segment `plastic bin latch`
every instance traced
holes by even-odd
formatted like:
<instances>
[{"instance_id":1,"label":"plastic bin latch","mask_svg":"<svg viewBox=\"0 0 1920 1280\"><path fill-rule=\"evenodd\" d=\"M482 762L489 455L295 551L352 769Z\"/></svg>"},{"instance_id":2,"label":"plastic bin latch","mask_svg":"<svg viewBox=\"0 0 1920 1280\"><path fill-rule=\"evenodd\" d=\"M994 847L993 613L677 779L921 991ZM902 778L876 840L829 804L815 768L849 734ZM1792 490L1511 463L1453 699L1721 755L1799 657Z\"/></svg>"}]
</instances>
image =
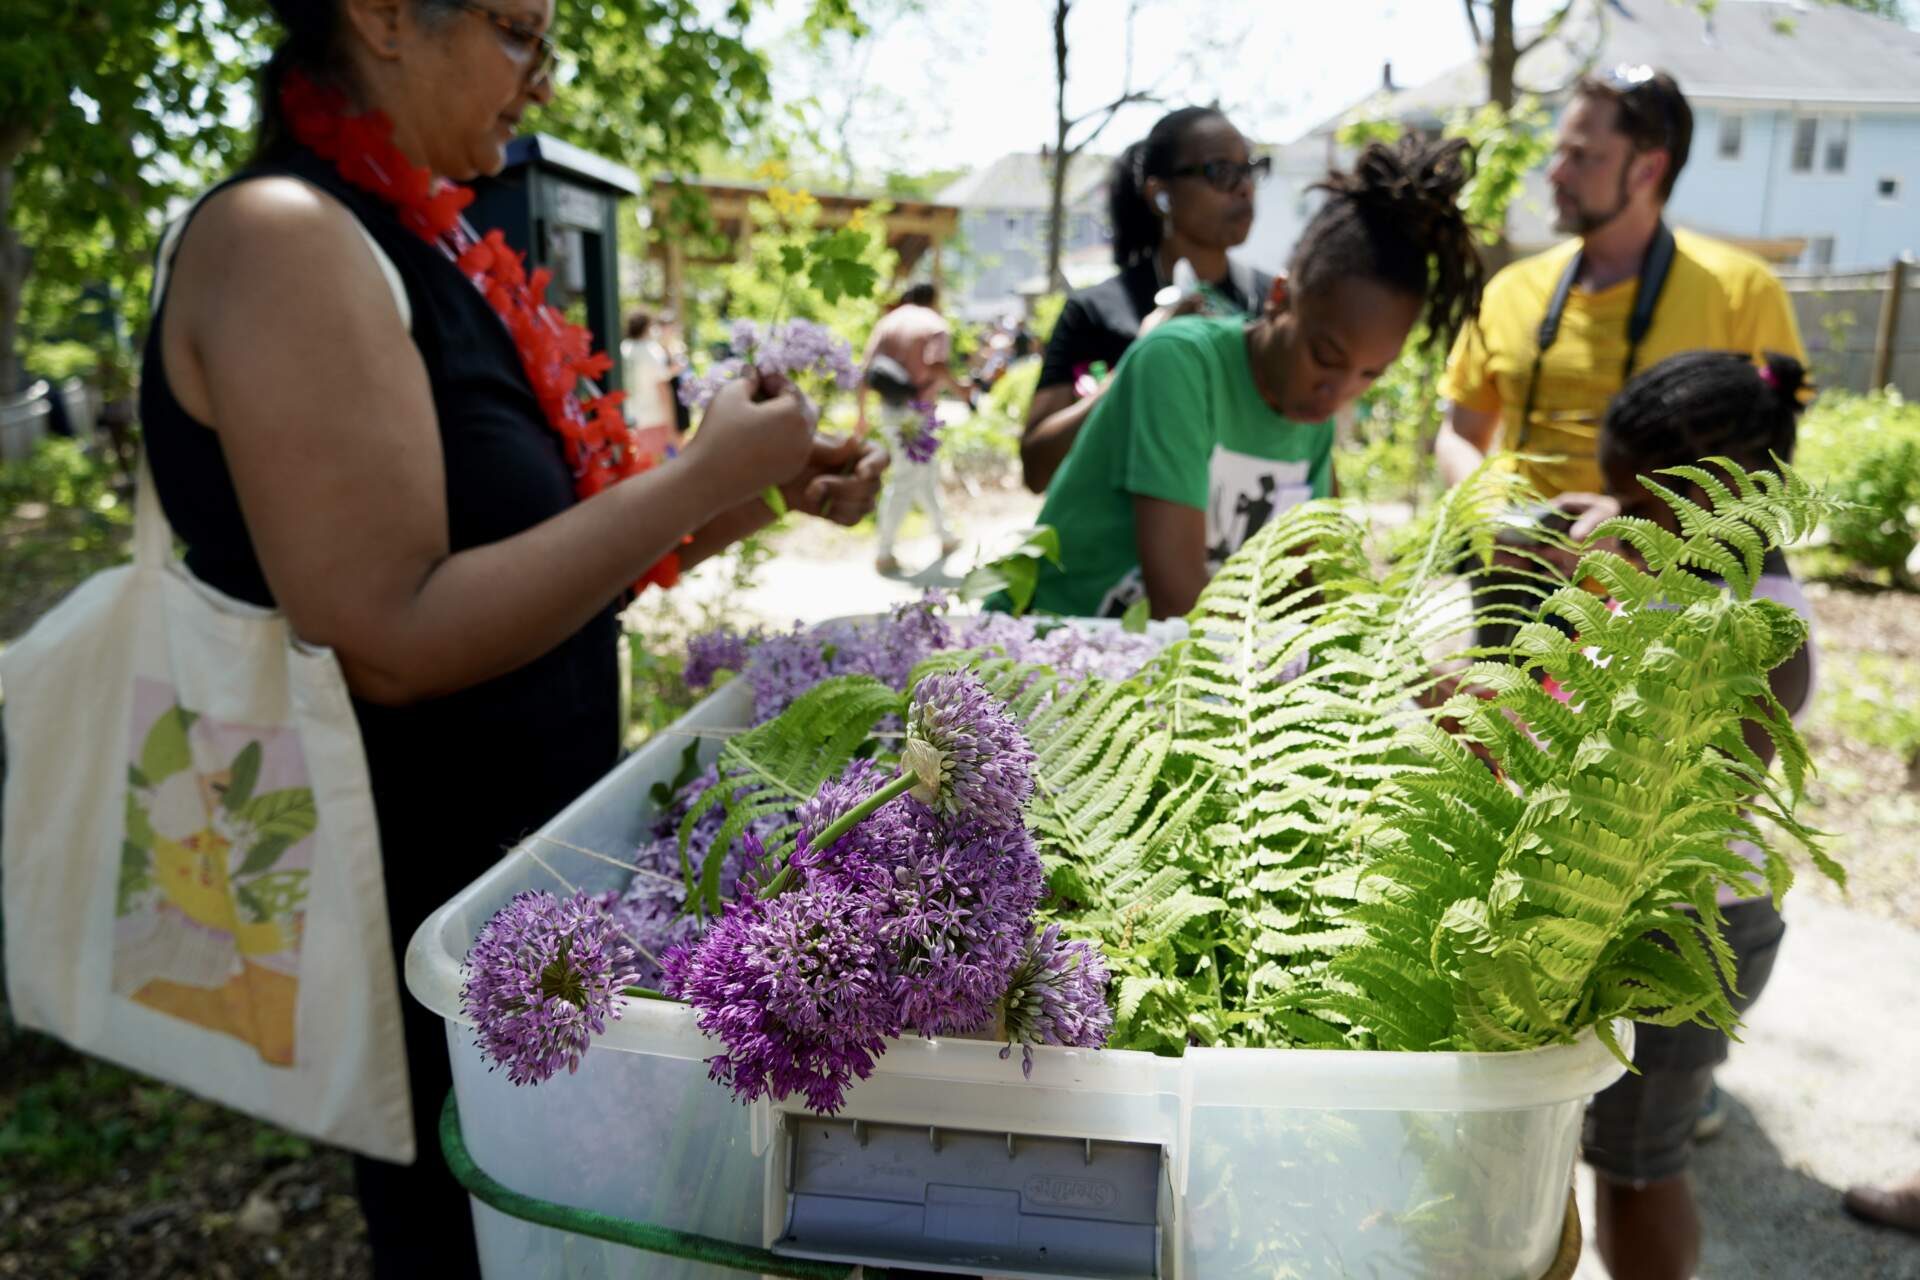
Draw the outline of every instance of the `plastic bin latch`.
<instances>
[{"instance_id":1,"label":"plastic bin latch","mask_svg":"<svg viewBox=\"0 0 1920 1280\"><path fill-rule=\"evenodd\" d=\"M1163 1153L1158 1145L789 1116L776 1138L785 1223L771 1250L782 1255L871 1265L948 1268L1000 1277L1086 1277L1092 1280L1156 1280L1161 1276Z\"/></svg>"}]
</instances>

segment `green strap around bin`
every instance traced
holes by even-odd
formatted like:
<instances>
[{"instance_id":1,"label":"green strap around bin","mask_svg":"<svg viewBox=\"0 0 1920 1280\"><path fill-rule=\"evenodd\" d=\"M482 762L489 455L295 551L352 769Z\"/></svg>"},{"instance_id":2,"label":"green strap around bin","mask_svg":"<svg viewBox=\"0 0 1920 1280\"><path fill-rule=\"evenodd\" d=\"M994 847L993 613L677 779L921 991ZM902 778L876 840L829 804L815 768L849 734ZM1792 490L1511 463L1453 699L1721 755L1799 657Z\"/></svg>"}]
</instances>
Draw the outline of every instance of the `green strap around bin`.
<instances>
[{"instance_id":1,"label":"green strap around bin","mask_svg":"<svg viewBox=\"0 0 1920 1280\"><path fill-rule=\"evenodd\" d=\"M849 1280L856 1270L846 1265L782 1257L762 1249L562 1204L510 1190L476 1165L465 1143L454 1096L450 1090L440 1120L440 1141L448 1165L458 1182L477 1199L504 1214L528 1222L658 1254L770 1276L790 1277L794 1280ZM886 1272L869 1268L859 1274L872 1280L885 1280Z\"/></svg>"}]
</instances>

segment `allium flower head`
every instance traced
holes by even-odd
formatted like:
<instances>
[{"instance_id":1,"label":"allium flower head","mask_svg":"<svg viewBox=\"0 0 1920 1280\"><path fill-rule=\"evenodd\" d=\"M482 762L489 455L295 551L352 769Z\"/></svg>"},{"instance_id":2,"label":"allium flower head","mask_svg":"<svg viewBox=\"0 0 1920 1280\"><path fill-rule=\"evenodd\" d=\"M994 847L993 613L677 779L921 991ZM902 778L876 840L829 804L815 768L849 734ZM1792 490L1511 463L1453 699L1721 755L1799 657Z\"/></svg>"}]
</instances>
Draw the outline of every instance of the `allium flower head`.
<instances>
[{"instance_id":1,"label":"allium flower head","mask_svg":"<svg viewBox=\"0 0 1920 1280\"><path fill-rule=\"evenodd\" d=\"M1105 997L1110 976L1100 952L1086 941L1062 941L1058 925L1050 924L1028 940L1005 996L1006 1029L1009 1043L1000 1056L1008 1057L1014 1044L1023 1046L1023 1072L1030 1077L1034 1043L1093 1048L1104 1047L1113 1019Z\"/></svg>"},{"instance_id":2,"label":"allium flower head","mask_svg":"<svg viewBox=\"0 0 1920 1280\"><path fill-rule=\"evenodd\" d=\"M805 888L763 901L755 897L749 886L695 948L676 947L665 958L665 991L692 1004L702 1031L724 1043L726 1052L708 1060L710 1074L743 1101L802 1093L814 1111L830 1114L838 1110L853 1079L868 1077L887 1037L899 1034L883 950L871 925L869 904L856 895L832 889Z\"/></svg>"},{"instance_id":3,"label":"allium flower head","mask_svg":"<svg viewBox=\"0 0 1920 1280\"><path fill-rule=\"evenodd\" d=\"M1033 788L1034 753L1007 708L970 672L952 671L926 676L914 690L908 713L907 741L901 762L920 779L913 796L945 815L967 814L1002 825L1018 825Z\"/></svg>"},{"instance_id":4,"label":"allium flower head","mask_svg":"<svg viewBox=\"0 0 1920 1280\"><path fill-rule=\"evenodd\" d=\"M562 1063L575 1072L593 1034L603 1032L607 1017L618 1018L621 989L635 982L633 950L622 941L600 899L582 892L562 900L545 891L521 892L483 925L466 960L462 1002L474 1024L482 1056L494 1066L506 1066L513 1084L537 1084L553 1076Z\"/></svg>"},{"instance_id":5,"label":"allium flower head","mask_svg":"<svg viewBox=\"0 0 1920 1280\"><path fill-rule=\"evenodd\" d=\"M840 776L824 784L816 794L800 804L794 815L798 827L796 848L791 861L810 886L881 889L891 884L891 866L898 856L892 848L902 832L898 814L884 812L898 808L898 799L853 826L829 846L819 846L818 835L885 784L888 774L868 759L851 760Z\"/></svg>"}]
</instances>

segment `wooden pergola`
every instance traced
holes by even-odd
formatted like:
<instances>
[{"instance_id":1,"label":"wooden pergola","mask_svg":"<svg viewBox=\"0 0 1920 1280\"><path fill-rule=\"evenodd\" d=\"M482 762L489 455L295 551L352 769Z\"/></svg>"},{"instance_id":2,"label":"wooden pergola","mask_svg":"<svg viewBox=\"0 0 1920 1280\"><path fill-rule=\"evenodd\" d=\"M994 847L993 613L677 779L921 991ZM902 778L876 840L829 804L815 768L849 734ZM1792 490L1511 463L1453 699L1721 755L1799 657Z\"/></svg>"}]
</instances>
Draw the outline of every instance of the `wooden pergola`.
<instances>
[{"instance_id":1,"label":"wooden pergola","mask_svg":"<svg viewBox=\"0 0 1920 1280\"><path fill-rule=\"evenodd\" d=\"M683 312L685 269L690 263L715 264L737 261L746 250L755 229L752 205L766 199L767 185L728 181L657 178L651 186L650 201L655 227L669 223L676 196L683 191L697 192L705 198L718 252L688 254L684 236L655 236L648 256L663 263L666 305L677 314ZM960 210L954 206L894 197L808 192L819 206L821 227L844 225L855 213L881 203L891 206L883 220L888 246L898 256L897 279L909 277L924 257L931 254L931 278L936 285L943 283L943 246L958 230Z\"/></svg>"}]
</instances>

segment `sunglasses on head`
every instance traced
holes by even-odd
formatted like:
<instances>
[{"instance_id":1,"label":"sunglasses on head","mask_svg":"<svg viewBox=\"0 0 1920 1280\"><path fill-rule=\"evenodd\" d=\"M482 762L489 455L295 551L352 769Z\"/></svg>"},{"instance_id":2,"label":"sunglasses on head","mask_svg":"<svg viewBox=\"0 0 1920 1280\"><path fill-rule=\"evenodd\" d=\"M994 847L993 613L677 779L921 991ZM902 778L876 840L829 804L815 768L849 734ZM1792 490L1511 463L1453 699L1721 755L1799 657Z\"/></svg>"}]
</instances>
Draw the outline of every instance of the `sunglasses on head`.
<instances>
[{"instance_id":1,"label":"sunglasses on head","mask_svg":"<svg viewBox=\"0 0 1920 1280\"><path fill-rule=\"evenodd\" d=\"M1200 176L1218 192L1231 192L1248 180L1259 181L1268 176L1271 170L1271 157L1262 156L1249 162L1240 162L1228 160L1215 160L1174 168L1168 176L1177 177Z\"/></svg>"},{"instance_id":2,"label":"sunglasses on head","mask_svg":"<svg viewBox=\"0 0 1920 1280\"><path fill-rule=\"evenodd\" d=\"M1676 133L1676 122L1670 101L1657 82L1659 72L1649 65L1621 63L1598 78L1602 83L1619 95L1625 109L1644 115L1649 103L1657 115L1663 129L1663 144L1671 141Z\"/></svg>"}]
</instances>

